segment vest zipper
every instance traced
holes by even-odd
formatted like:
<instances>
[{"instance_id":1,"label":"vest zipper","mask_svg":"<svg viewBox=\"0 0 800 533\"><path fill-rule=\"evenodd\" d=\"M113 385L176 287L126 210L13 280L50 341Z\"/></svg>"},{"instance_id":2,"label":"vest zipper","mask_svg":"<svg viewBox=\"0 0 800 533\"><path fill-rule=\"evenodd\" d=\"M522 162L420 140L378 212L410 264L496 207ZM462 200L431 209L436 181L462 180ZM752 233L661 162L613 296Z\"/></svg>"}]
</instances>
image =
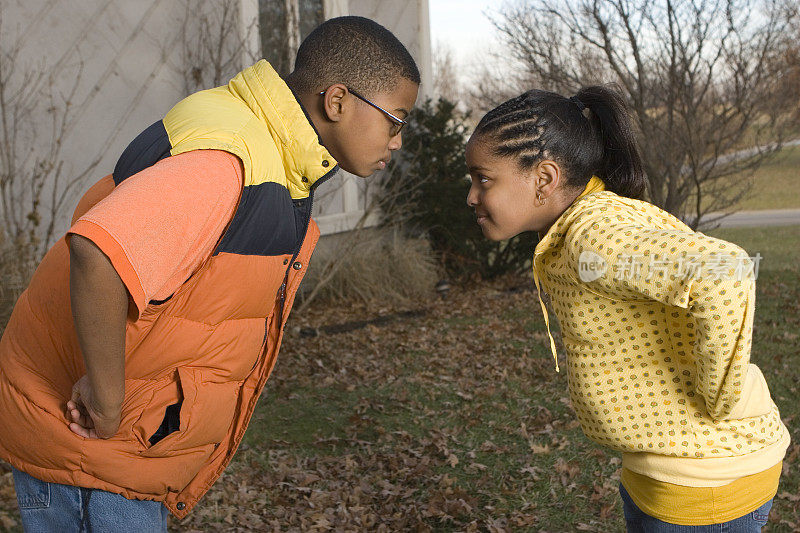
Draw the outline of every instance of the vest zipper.
<instances>
[{"instance_id":1,"label":"vest zipper","mask_svg":"<svg viewBox=\"0 0 800 533\"><path fill-rule=\"evenodd\" d=\"M279 290L279 302L278 319L282 321L282 318L285 301L286 294L286 290L288 279L288 270L285 275L285 278ZM266 338L266 331L265 333L265 340ZM282 323L280 327L283 327Z\"/></svg>"},{"instance_id":2,"label":"vest zipper","mask_svg":"<svg viewBox=\"0 0 800 533\"><path fill-rule=\"evenodd\" d=\"M339 170L339 166L335 165L332 169L315 182L311 187L309 191L309 204L308 213L304 225L304 232L299 244L293 254L291 260L286 264L288 265L285 272L284 280L279 290L279 299L278 320L281 320L280 327L282 330L284 326L283 316L283 312L285 304L286 294L288 283L288 276L302 247L305 242L312 215L315 189L322 183L326 181ZM265 324L265 343L268 332Z\"/></svg>"}]
</instances>

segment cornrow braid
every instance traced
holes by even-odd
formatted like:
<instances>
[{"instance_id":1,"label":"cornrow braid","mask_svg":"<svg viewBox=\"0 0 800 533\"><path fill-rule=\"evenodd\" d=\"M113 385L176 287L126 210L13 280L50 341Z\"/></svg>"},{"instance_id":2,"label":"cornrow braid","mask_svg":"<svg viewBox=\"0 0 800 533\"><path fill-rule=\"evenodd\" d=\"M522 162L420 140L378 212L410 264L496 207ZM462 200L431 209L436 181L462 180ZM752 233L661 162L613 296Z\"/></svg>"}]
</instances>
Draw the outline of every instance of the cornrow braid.
<instances>
[{"instance_id":1,"label":"cornrow braid","mask_svg":"<svg viewBox=\"0 0 800 533\"><path fill-rule=\"evenodd\" d=\"M622 196L638 198L644 193L646 182L629 117L621 96L615 90L605 87L586 87L570 99L552 92L533 90L511 99L492 110L481 119L473 136L489 138L494 144L493 151L498 157L513 157L520 169L527 170L543 159L550 159L557 161L566 175L565 187L584 188L593 174L604 180L608 189ZM584 114L584 109L589 109L588 118Z\"/></svg>"}]
</instances>

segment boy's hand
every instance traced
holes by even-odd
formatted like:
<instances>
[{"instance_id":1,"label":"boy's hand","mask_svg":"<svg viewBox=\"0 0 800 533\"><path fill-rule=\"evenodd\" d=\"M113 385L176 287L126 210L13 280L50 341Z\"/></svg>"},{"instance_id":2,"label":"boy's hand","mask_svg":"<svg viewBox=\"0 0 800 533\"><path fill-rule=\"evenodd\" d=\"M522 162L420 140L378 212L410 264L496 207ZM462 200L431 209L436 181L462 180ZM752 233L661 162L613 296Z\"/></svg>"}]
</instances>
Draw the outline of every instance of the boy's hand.
<instances>
[{"instance_id":1,"label":"boy's hand","mask_svg":"<svg viewBox=\"0 0 800 533\"><path fill-rule=\"evenodd\" d=\"M95 404L93 392L87 375L83 375L73 386L71 399L67 403L67 417L70 422L69 429L79 436L95 439L107 439L113 437L118 430L120 422L120 410L112 408L106 411Z\"/></svg>"}]
</instances>

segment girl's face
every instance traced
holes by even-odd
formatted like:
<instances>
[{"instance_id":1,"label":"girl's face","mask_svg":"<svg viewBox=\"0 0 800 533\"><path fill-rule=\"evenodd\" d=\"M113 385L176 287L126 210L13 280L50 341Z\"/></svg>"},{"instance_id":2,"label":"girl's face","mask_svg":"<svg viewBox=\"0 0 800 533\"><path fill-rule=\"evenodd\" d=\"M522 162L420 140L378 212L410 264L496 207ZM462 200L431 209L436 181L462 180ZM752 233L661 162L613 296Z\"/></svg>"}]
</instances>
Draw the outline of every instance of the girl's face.
<instances>
[{"instance_id":1,"label":"girl's face","mask_svg":"<svg viewBox=\"0 0 800 533\"><path fill-rule=\"evenodd\" d=\"M525 231L544 231L555 221L546 202L543 206L536 193L542 194L553 183L547 183L547 176L543 181L538 166L527 172L520 170L513 158L495 156L491 150L491 143L484 139L472 137L466 145L466 160L472 182L467 198L468 205L475 210L477 220L485 237L492 240L505 240Z\"/></svg>"}]
</instances>

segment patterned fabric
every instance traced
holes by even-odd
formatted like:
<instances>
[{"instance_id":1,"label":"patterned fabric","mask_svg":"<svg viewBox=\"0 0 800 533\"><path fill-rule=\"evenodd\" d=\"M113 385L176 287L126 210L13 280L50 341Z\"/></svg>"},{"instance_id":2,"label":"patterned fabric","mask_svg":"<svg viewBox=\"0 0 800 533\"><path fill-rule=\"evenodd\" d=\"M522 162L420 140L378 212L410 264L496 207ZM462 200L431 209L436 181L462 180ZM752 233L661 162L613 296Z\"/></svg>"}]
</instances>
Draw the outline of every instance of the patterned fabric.
<instances>
[{"instance_id":1,"label":"patterned fabric","mask_svg":"<svg viewBox=\"0 0 800 533\"><path fill-rule=\"evenodd\" d=\"M534 275L551 297L553 310L559 321L567 358L570 396L583 430L590 439L622 452L625 467L663 481L696 486L715 486L767 469L781 460L790 439L759 369L749 362L755 297L754 265L744 250L734 245L693 231L675 217L646 202L621 197L601 190L581 197L566 210L535 248ZM712 467L704 458L717 462Z\"/></svg>"}]
</instances>

